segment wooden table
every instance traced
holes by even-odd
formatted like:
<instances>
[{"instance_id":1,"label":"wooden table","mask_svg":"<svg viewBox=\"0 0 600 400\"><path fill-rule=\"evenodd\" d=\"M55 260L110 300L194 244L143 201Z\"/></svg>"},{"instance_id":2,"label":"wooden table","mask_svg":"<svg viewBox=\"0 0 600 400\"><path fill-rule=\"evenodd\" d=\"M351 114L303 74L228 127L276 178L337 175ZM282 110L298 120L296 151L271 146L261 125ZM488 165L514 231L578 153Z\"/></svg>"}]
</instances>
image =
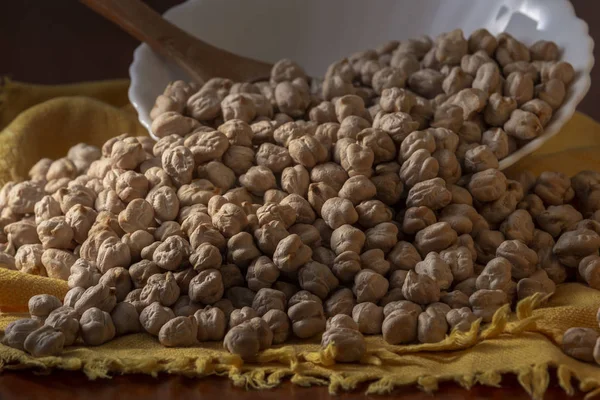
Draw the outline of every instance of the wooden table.
<instances>
[{"instance_id":1,"label":"wooden table","mask_svg":"<svg viewBox=\"0 0 600 400\"><path fill-rule=\"evenodd\" d=\"M47 84L118 78L127 78L133 50L139 43L83 6L71 0L20 0L2 3L0 11L0 76L6 75L16 80ZM0 400L26 399L100 399L129 398L146 400L175 398L204 399L219 397L223 399L234 398L242 400L259 399L257 392L235 388L226 378L191 379L175 376L161 375L157 379L143 375L117 376L110 380L88 381L82 373L58 371L48 375L35 375L30 372L6 372L0 376ZM434 397L446 399L520 399L528 397L514 376L505 376L502 382L502 389L477 386L468 391L453 383L442 384ZM276 389L260 392L260 398L319 399L328 397L327 389L322 387L300 388L288 382ZM588 22L592 37L600 39L600 0L573 0L577 14ZM578 109L599 120L600 110L594 102L600 95L600 71L597 67L592 73L592 88ZM372 396L378 399L390 397L414 400L432 398L415 387L398 389L389 396ZM149 5L161 12L181 2L181 0L146 0ZM553 378L546 399L561 399L566 396ZM363 397L364 386L342 397L350 399ZM599 59L600 49L596 46L595 57ZM583 397L579 394L574 399Z\"/></svg>"},{"instance_id":2,"label":"wooden table","mask_svg":"<svg viewBox=\"0 0 600 400\"><path fill-rule=\"evenodd\" d=\"M129 399L151 400L186 399L206 400L214 398L244 400L272 400L284 398L290 400L318 400L331 398L326 388L322 387L303 388L286 382L278 388L259 392L251 390L247 391L233 386L227 378L214 377L202 379L194 379L178 376L160 375L157 379L146 375L138 375L116 376L109 380L88 381L82 373L66 372L55 372L49 375L34 375L29 372L10 372L0 375L0 400L24 399L83 400L96 399L100 400ZM366 384L352 392L338 396L346 400L363 399L367 398L377 400L399 399L406 400L420 400L436 398L448 400L469 399L525 399L529 398L526 392L522 389L514 376L506 375L503 379L501 389L483 386L475 386L468 391L453 383L442 383L434 397L414 387L398 388L388 395L364 396ZM546 400L564 399L566 394L553 379L545 397ZM584 397L579 393L569 399L578 400Z\"/></svg>"}]
</instances>

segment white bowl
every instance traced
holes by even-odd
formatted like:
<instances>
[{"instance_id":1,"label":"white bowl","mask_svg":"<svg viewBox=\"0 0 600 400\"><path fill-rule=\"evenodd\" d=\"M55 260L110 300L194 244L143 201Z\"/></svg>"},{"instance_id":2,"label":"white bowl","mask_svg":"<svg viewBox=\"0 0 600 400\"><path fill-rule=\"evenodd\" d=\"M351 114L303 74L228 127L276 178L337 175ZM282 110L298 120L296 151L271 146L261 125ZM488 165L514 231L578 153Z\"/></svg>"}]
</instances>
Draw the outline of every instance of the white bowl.
<instances>
[{"instance_id":1,"label":"white bowl","mask_svg":"<svg viewBox=\"0 0 600 400\"><path fill-rule=\"evenodd\" d=\"M179 27L211 44L241 55L272 62L282 58L291 58L303 66L309 75L322 76L330 63L356 51L372 48L388 40L401 40L425 34L433 36L461 27L467 35L477 28L485 28L495 34L505 31L529 45L540 39L555 41L563 51L562 58L573 65L577 73L568 90L565 102L555 114L542 135L500 162L500 167L505 168L532 152L557 133L570 118L590 87L590 72L594 63L593 52L594 42L588 34L587 24L575 16L574 9L568 0L421 0L379 0L375 2L363 0L251 0L190 0L167 11L164 16ZM134 51L134 60L130 67L131 85L129 91L129 99L137 110L141 123L150 130L151 121L149 115L155 99L171 81L179 79L189 80L185 73L175 65L154 53L147 44L142 44Z\"/></svg>"}]
</instances>

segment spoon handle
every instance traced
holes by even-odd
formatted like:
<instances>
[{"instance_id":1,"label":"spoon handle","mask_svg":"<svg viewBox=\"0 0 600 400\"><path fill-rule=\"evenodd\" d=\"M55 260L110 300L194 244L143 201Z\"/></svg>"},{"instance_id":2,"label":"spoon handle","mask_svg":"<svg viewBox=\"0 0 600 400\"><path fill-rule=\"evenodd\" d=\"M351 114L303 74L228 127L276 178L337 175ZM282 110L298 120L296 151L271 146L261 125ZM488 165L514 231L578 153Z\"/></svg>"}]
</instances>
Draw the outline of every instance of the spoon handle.
<instances>
[{"instance_id":1,"label":"spoon handle","mask_svg":"<svg viewBox=\"0 0 600 400\"><path fill-rule=\"evenodd\" d=\"M227 51L217 48L194 37L166 20L159 14L140 0L79 0L84 4L106 18L118 25L132 36L146 43L158 53L173 61L189 74L191 78L199 82L203 82L213 77L224 77L241 81L257 79L268 75L270 64L238 56Z\"/></svg>"}]
</instances>

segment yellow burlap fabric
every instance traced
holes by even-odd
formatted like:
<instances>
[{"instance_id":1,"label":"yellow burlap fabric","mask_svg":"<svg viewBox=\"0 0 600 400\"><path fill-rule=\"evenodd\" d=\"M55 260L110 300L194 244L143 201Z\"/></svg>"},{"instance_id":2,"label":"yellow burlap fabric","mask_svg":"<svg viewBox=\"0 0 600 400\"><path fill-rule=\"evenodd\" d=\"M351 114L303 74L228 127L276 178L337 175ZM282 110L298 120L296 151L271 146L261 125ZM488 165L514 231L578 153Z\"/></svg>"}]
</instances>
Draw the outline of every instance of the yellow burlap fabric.
<instances>
[{"instance_id":1,"label":"yellow burlap fabric","mask_svg":"<svg viewBox=\"0 0 600 400\"><path fill-rule=\"evenodd\" d=\"M572 393L575 384L590 396L600 393L600 367L577 361L563 354L558 345L565 330L575 325L599 329L594 316L600 304L600 292L577 283L559 285L556 293L546 302L536 296L521 302L513 314L506 306L497 312L492 323L480 330L477 322L468 333L454 333L438 344L403 346L389 346L379 337L367 337L368 352L360 364L334 364L334 346L321 351L317 341L297 342L267 350L260 355L256 363L243 363L241 359L222 350L220 343L205 343L191 348L167 349L160 346L155 338L145 334L125 336L95 348L69 347L61 357L33 358L20 351L0 345L0 370L20 368L81 370L91 378L106 378L112 374L129 373L157 374L163 372L199 377L214 374L229 376L237 386L252 388L268 388L276 386L286 378L299 385L328 385L331 392L355 388L359 383L368 382L368 393L385 393L400 385L416 384L428 391L434 391L441 381L453 380L468 388L475 384L501 386L502 373L515 373L524 388L535 398L542 398L550 380L550 371L556 371L558 381L567 393ZM127 81L52 87L44 87L6 82L0 93L0 172L0 182L25 177L28 168L40 157L60 157L72 145L81 141L101 145L108 137L124 132L138 135L144 133L130 107L125 107ZM560 134L538 151L511 169L515 170L527 168L535 172L552 169L572 174L581 169L600 169L600 125L579 113L568 123ZM21 316L16 312L25 310L28 298L37 293L50 293L62 297L68 288L65 282L21 274L0 268L0 329Z\"/></svg>"}]
</instances>

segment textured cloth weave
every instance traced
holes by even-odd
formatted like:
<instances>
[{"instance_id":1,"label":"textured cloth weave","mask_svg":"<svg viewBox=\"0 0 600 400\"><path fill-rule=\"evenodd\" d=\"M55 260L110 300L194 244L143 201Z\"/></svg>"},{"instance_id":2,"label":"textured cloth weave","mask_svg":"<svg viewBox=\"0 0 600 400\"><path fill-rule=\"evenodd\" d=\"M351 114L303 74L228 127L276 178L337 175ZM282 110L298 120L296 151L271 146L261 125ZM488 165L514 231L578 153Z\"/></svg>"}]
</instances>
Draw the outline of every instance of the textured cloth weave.
<instances>
[{"instance_id":1,"label":"textured cloth weave","mask_svg":"<svg viewBox=\"0 0 600 400\"><path fill-rule=\"evenodd\" d=\"M335 364L332 356L333 348L320 349L319 340L293 342L264 351L255 363L243 363L241 359L224 351L220 343L203 343L192 348L168 349L161 346L155 338L143 333L125 336L98 347L71 346L59 357L34 358L21 351L0 345L0 370L21 368L81 370L92 379L109 377L113 374L140 373L155 375L161 372L200 377L215 374L229 376L238 386L262 389L276 386L285 378L299 385L328 385L330 393L351 389L366 381L368 393L385 393L401 385L416 384L428 391L435 391L439 382L452 380L467 388L475 384L501 386L502 374L514 373L523 387L535 398L542 398L550 380L550 371L556 371L558 381L567 393L572 393L575 384L590 397L600 392L600 367L580 362L565 355L559 346L563 331L575 325L599 329L595 317L600 301L600 292L576 283L558 285L556 294L546 301L538 296L522 301L513 313L506 306L497 312L492 323L480 329L477 322L468 333L455 332L438 344L395 346L386 344L380 336L367 337L368 351L360 364ZM69 147L81 141L100 146L110 137L125 132L135 135L146 134L126 98L127 80L50 87L5 81L0 92L0 183L25 178L29 167L42 157L58 158L64 155ZM569 174L585 169L600 170L600 125L579 113L559 133L536 152L512 167L511 171L528 169L536 173L546 170L556 170ZM29 297L41 293L50 293L62 298L68 289L66 282L0 269L0 330L10 322L23 316Z\"/></svg>"}]
</instances>

